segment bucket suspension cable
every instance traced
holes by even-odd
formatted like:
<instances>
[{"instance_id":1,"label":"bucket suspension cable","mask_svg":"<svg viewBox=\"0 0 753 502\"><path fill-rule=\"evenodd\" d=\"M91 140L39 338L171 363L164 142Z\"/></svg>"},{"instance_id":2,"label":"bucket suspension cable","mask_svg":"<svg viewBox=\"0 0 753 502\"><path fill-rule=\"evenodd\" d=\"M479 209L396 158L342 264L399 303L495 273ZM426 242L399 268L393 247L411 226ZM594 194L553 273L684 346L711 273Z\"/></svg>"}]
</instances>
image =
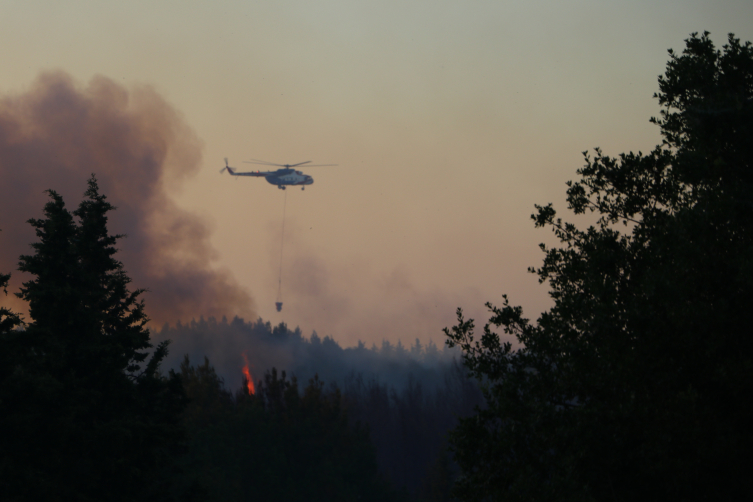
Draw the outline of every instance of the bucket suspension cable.
<instances>
[{"instance_id":1,"label":"bucket suspension cable","mask_svg":"<svg viewBox=\"0 0 753 502\"><path fill-rule=\"evenodd\" d=\"M284 191L284 204L283 209L282 228L281 237L280 256L280 260L278 282L278 290L277 299L275 304L278 312L281 311L283 303L282 301L281 288L282 266L283 260L284 240L285 224L286 209L287 191Z\"/></svg>"}]
</instances>

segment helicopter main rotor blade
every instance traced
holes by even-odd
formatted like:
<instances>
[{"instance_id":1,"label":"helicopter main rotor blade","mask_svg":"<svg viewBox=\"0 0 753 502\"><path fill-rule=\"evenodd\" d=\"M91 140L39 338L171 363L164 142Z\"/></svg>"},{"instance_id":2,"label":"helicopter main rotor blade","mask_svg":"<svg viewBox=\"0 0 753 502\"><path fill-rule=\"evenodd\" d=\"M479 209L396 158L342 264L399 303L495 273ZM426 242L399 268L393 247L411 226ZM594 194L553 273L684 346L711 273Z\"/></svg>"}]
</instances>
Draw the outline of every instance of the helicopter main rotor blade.
<instances>
[{"instance_id":1,"label":"helicopter main rotor blade","mask_svg":"<svg viewBox=\"0 0 753 502\"><path fill-rule=\"evenodd\" d=\"M288 169L291 168L310 163L312 161L307 161L295 164L281 164L268 162L255 159L251 159L251 161L243 161L244 163L257 164L271 166L283 167Z\"/></svg>"},{"instance_id":2,"label":"helicopter main rotor blade","mask_svg":"<svg viewBox=\"0 0 753 502\"><path fill-rule=\"evenodd\" d=\"M285 165L281 164L273 163L256 159L252 159L249 161L242 161L245 163L256 164L272 166L282 167L286 167Z\"/></svg>"},{"instance_id":3,"label":"helicopter main rotor blade","mask_svg":"<svg viewBox=\"0 0 753 502\"><path fill-rule=\"evenodd\" d=\"M321 164L323 165L309 164L313 161L307 161L294 164L283 164L273 163L256 159L252 159L248 161L242 161L245 163L272 166L280 167L288 169L304 165L307 167L337 166L337 164Z\"/></svg>"}]
</instances>

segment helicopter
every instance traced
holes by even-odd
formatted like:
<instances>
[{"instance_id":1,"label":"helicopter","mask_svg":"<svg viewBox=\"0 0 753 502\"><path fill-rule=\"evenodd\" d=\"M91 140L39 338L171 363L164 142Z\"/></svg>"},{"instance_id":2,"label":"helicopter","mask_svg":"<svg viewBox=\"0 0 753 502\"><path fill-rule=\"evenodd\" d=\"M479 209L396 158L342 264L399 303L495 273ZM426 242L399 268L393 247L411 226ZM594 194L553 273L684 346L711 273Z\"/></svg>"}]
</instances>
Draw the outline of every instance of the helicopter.
<instances>
[{"instance_id":1,"label":"helicopter","mask_svg":"<svg viewBox=\"0 0 753 502\"><path fill-rule=\"evenodd\" d=\"M313 184L313 178L295 169L295 167L311 163L307 161L294 164L279 164L252 159L251 161L243 161L245 163L279 167L281 168L274 171L260 171L238 172L232 167L228 166L228 159L224 158L226 166L220 170L220 174L226 170L233 176L241 176L264 177L268 183L277 186L278 189L285 190L287 186L301 186L301 190L305 190L305 186ZM334 166L337 164L329 164L315 165L313 164L306 167L313 167Z\"/></svg>"}]
</instances>

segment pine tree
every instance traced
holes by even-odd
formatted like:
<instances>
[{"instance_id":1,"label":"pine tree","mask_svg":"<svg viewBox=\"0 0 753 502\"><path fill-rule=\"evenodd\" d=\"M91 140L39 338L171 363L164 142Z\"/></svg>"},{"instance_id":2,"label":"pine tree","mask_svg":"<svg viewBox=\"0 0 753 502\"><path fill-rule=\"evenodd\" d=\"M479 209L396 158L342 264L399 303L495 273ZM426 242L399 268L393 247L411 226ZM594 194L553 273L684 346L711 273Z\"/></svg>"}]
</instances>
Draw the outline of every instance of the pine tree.
<instances>
[{"instance_id":1,"label":"pine tree","mask_svg":"<svg viewBox=\"0 0 753 502\"><path fill-rule=\"evenodd\" d=\"M7 335L11 333L23 323L19 315L4 307L0 307L0 335ZM7 286L10 278L10 274L6 274L0 273L0 288L2 289L3 293L7 295Z\"/></svg>"},{"instance_id":2,"label":"pine tree","mask_svg":"<svg viewBox=\"0 0 753 502\"><path fill-rule=\"evenodd\" d=\"M15 383L19 378L18 372L22 367L21 362L24 358L23 349L19 343L20 333L19 329L22 325L22 321L19 315L4 307L0 307L0 412L5 411L6 405L13 397L15 393ZM0 274L0 287L5 295L7 293L7 286L11 274ZM7 464L13 460L5 456L0 455L0 473L5 472L8 468ZM0 439L0 451L4 450L9 438L9 434L1 434ZM0 426L9 423L0 417ZM3 487L2 477L0 477L0 491ZM2 429L8 431L7 427Z\"/></svg>"},{"instance_id":3,"label":"pine tree","mask_svg":"<svg viewBox=\"0 0 753 502\"><path fill-rule=\"evenodd\" d=\"M21 257L19 270L32 274L35 278L24 283L18 296L28 302L31 321L18 338L16 378L9 387L15 389L2 404L2 429L14 431L2 454L3 486L13 499L143 500L168 498L165 482L157 477L166 474L172 455L180 451L183 437L178 421L184 400L180 379L172 373L168 379L158 372L160 362L167 353L167 342L158 345L149 358L150 341L141 290L128 291L129 278L116 257L116 243L122 236L107 233L108 214L114 208L99 191L96 179L92 175L84 199L72 214L67 210L61 196L50 189L43 219L30 220L39 241L33 244L34 254Z\"/></svg>"}]
</instances>

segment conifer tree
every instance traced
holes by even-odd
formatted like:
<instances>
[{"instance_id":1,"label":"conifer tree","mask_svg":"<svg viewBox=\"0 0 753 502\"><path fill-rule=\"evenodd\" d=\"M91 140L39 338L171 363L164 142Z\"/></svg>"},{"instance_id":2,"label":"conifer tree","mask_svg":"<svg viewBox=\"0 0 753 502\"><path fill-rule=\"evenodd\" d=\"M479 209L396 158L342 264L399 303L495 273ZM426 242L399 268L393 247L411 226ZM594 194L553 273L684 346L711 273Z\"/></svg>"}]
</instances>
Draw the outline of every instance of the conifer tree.
<instances>
[{"instance_id":1,"label":"conifer tree","mask_svg":"<svg viewBox=\"0 0 753 502\"><path fill-rule=\"evenodd\" d=\"M10 333L22 324L21 318L9 309L5 307L0 307L0 334L3 335ZM10 278L10 274L6 274L0 273L0 287L5 295L7 292L7 286Z\"/></svg>"},{"instance_id":2,"label":"conifer tree","mask_svg":"<svg viewBox=\"0 0 753 502\"><path fill-rule=\"evenodd\" d=\"M49 189L50 200L44 207L44 218L29 220L39 240L31 245L35 253L21 257L19 270L32 274L33 279L24 283L18 296L29 303L30 322L23 333L18 334L16 371L20 376L8 384L14 391L2 403L2 429L14 433L1 454L5 491L17 500L69 499L84 500L144 500L168 498L164 476L172 455L180 450L183 438L178 422L184 399L179 378L172 373L167 379L157 371L167 352L167 342L158 345L149 358L150 342L143 302L139 298L143 290L128 291L129 277L114 256L119 235L110 235L107 230L108 214L114 208L100 192L93 175L83 200L73 214L67 210L61 196Z\"/></svg>"}]
</instances>

